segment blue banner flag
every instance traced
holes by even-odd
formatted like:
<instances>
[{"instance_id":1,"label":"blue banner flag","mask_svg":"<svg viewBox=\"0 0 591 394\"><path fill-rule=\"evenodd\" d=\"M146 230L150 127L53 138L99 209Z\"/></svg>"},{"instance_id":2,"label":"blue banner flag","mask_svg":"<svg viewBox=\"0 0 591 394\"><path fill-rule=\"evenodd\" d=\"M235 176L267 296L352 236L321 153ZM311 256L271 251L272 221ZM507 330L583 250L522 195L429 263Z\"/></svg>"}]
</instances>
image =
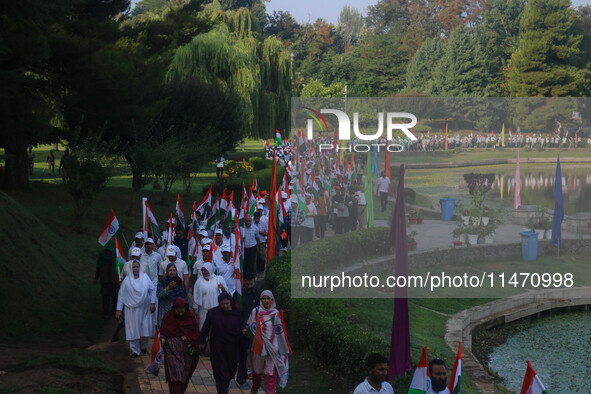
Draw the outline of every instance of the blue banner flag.
<instances>
[{"instance_id":1,"label":"blue banner flag","mask_svg":"<svg viewBox=\"0 0 591 394\"><path fill-rule=\"evenodd\" d=\"M563 220L564 216L564 205L563 201L562 180L561 170L559 158L558 154L557 161L555 179L554 192L555 204L553 216L553 221L551 242L560 249L562 247L561 224Z\"/></svg>"}]
</instances>

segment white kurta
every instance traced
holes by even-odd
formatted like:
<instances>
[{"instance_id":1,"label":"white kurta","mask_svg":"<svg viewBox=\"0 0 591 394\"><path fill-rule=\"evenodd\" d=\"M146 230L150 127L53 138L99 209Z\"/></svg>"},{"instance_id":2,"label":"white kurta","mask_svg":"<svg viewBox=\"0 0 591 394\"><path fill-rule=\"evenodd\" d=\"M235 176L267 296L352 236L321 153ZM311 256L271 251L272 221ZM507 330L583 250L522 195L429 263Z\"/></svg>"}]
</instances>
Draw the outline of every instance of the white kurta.
<instances>
[{"instance_id":1,"label":"white kurta","mask_svg":"<svg viewBox=\"0 0 591 394\"><path fill-rule=\"evenodd\" d=\"M219 276L223 277L224 280L227 285L227 292L232 296L236 289L236 280L234 276L235 268L231 259L229 263L224 262L222 258L222 260L216 262L216 266L217 270Z\"/></svg>"},{"instance_id":2,"label":"white kurta","mask_svg":"<svg viewBox=\"0 0 591 394\"><path fill-rule=\"evenodd\" d=\"M205 320L208 310L217 306L218 306L218 296L221 292L218 286L220 284L227 289L227 285L223 277L215 275L210 275L209 280L207 280L203 277L199 278L195 284L193 296L194 296L194 308L198 309L199 319L199 326L201 330Z\"/></svg>"},{"instance_id":3,"label":"white kurta","mask_svg":"<svg viewBox=\"0 0 591 394\"><path fill-rule=\"evenodd\" d=\"M152 337L154 334L154 325L150 308L151 303L156 303L156 295L155 289L149 277L141 272L139 278L134 278L132 274L128 275L123 282L119 293L117 310L123 310L125 318L126 340L131 341L136 340L142 337ZM137 289L141 290L135 293L135 299L127 295L134 292Z\"/></svg>"}]
</instances>

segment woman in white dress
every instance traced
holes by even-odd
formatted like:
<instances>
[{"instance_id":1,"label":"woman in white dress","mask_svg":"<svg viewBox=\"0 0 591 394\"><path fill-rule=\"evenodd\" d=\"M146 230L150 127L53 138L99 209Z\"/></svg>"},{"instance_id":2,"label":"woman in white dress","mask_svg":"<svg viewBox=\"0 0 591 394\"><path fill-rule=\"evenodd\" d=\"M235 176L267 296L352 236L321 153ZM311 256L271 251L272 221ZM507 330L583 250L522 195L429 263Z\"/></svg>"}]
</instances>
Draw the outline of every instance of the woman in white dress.
<instances>
[{"instance_id":1,"label":"woman in white dress","mask_svg":"<svg viewBox=\"0 0 591 394\"><path fill-rule=\"evenodd\" d=\"M195 283L193 296L194 302L194 312L198 317L200 331L203 326L208 310L218 306L218 295L223 291L227 291L227 286L225 281L222 276L215 275L214 267L212 263L204 263L201 269L202 276Z\"/></svg>"},{"instance_id":2,"label":"woman in white dress","mask_svg":"<svg viewBox=\"0 0 591 394\"><path fill-rule=\"evenodd\" d=\"M119 292L116 315L115 316L117 320L121 320L122 312L125 311L125 322L126 338L129 342L132 358L138 357L141 352L146 354L148 339L154 335L154 325L151 313L155 312L156 294L154 286L148 275L140 271L140 263L137 259L132 261L132 275L126 276L121 285Z\"/></svg>"}]
</instances>

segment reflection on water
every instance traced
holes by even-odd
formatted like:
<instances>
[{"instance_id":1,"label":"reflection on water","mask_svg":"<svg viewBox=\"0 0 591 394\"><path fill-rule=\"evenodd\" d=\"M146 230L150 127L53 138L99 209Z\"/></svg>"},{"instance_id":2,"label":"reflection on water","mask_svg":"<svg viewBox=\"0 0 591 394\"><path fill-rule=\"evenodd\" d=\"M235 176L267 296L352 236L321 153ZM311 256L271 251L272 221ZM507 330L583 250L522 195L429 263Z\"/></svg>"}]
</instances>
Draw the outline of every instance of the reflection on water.
<instances>
[{"instance_id":1,"label":"reflection on water","mask_svg":"<svg viewBox=\"0 0 591 394\"><path fill-rule=\"evenodd\" d=\"M508 388L519 391L526 368L526 360L529 360L549 392L554 393L591 393L591 383L589 376L591 369L591 358L589 351L591 332L591 312L573 312L536 319L529 328L512 336L502 345L494 349L490 356L489 366L505 379L503 385Z\"/></svg>"},{"instance_id":2,"label":"reflection on water","mask_svg":"<svg viewBox=\"0 0 591 394\"><path fill-rule=\"evenodd\" d=\"M521 187L520 196L522 205L543 205L551 209L554 209L554 198L553 194L555 182L555 173L550 174L541 170L529 170L521 172ZM563 169L562 174L562 188L566 214L572 214L589 210L588 201L591 200L591 169L588 174L580 175L569 173ZM497 174L487 198L490 197L503 200L502 205L507 206L512 205L515 191L515 176L506 174Z\"/></svg>"}]
</instances>

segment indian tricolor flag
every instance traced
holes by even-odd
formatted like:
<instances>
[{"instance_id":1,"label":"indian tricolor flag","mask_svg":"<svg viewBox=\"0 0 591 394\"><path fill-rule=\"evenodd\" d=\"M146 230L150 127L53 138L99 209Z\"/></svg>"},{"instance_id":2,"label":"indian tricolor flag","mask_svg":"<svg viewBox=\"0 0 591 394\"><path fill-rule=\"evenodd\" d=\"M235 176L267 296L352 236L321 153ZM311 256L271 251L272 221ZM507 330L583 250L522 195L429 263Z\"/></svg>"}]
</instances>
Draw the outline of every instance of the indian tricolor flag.
<instances>
[{"instance_id":1,"label":"indian tricolor flag","mask_svg":"<svg viewBox=\"0 0 591 394\"><path fill-rule=\"evenodd\" d=\"M185 228L185 220L183 211L180 197L180 193L178 193L177 197L176 210L175 215L176 221L182 225L183 229Z\"/></svg>"},{"instance_id":2,"label":"indian tricolor flag","mask_svg":"<svg viewBox=\"0 0 591 394\"><path fill-rule=\"evenodd\" d=\"M425 394L430 389L431 385L431 381L428 370L427 351L427 347L423 347L421 357L418 365L417 366L409 389L408 394Z\"/></svg>"},{"instance_id":3,"label":"indian tricolor flag","mask_svg":"<svg viewBox=\"0 0 591 394\"><path fill-rule=\"evenodd\" d=\"M114 238L115 242L116 262L116 267L119 278L120 279L122 279L121 274L121 273L126 262L125 255L123 251L119 242L118 241L116 235Z\"/></svg>"},{"instance_id":4,"label":"indian tricolor flag","mask_svg":"<svg viewBox=\"0 0 591 394\"><path fill-rule=\"evenodd\" d=\"M527 369L524 378L520 394L547 394L545 387L541 381L533 368L531 364L528 359L527 364Z\"/></svg>"},{"instance_id":5,"label":"indian tricolor flag","mask_svg":"<svg viewBox=\"0 0 591 394\"><path fill-rule=\"evenodd\" d=\"M278 145L282 145L283 143L282 138L280 133L276 128L276 144Z\"/></svg>"},{"instance_id":6,"label":"indian tricolor flag","mask_svg":"<svg viewBox=\"0 0 591 394\"><path fill-rule=\"evenodd\" d=\"M104 247L108 242L119 229L119 224L113 210L111 210L111 214L100 235L97 241Z\"/></svg>"},{"instance_id":7,"label":"indian tricolor flag","mask_svg":"<svg viewBox=\"0 0 591 394\"><path fill-rule=\"evenodd\" d=\"M459 345L449 384L448 387L450 394L460 394L461 369L462 368L461 353L461 341Z\"/></svg>"},{"instance_id":8,"label":"indian tricolor flag","mask_svg":"<svg viewBox=\"0 0 591 394\"><path fill-rule=\"evenodd\" d=\"M144 221L146 226L143 230L151 233L153 238L161 239L161 232L159 226L155 217L146 199L145 203L146 211L146 217Z\"/></svg>"}]
</instances>

